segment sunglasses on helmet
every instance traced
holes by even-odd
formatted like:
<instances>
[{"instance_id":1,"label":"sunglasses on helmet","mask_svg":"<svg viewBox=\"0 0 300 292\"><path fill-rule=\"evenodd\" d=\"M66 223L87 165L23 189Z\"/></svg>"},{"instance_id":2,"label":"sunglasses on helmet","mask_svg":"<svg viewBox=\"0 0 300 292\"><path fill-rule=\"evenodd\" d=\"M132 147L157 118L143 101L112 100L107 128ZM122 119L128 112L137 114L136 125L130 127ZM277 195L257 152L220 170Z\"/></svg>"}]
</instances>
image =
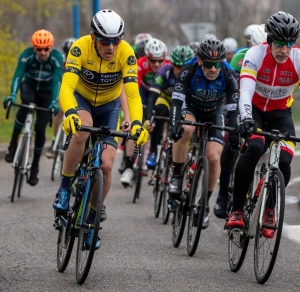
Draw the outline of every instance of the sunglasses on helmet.
<instances>
[{"instance_id":1,"label":"sunglasses on helmet","mask_svg":"<svg viewBox=\"0 0 300 292\"><path fill-rule=\"evenodd\" d=\"M296 41L285 42L276 40L273 40L274 45L279 48L281 48L285 46L287 46L287 48L292 48L296 43Z\"/></svg>"},{"instance_id":2,"label":"sunglasses on helmet","mask_svg":"<svg viewBox=\"0 0 300 292\"><path fill-rule=\"evenodd\" d=\"M222 65L222 62L220 61L203 61L203 64L202 62L203 67L208 68L206 69L211 69L214 65L215 69L220 69Z\"/></svg>"},{"instance_id":3,"label":"sunglasses on helmet","mask_svg":"<svg viewBox=\"0 0 300 292\"><path fill-rule=\"evenodd\" d=\"M114 46L118 46L122 39L122 37L112 38L105 38L95 37L95 38L100 44L104 46L108 46L112 44Z\"/></svg>"}]
</instances>

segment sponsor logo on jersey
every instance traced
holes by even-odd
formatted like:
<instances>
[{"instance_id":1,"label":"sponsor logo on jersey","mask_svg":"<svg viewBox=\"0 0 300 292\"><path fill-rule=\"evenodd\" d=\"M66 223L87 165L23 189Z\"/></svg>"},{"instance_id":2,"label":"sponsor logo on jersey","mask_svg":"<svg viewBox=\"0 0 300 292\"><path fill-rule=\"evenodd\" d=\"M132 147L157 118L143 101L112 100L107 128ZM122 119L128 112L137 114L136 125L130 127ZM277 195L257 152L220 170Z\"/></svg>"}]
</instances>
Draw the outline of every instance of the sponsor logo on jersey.
<instances>
[{"instance_id":1,"label":"sponsor logo on jersey","mask_svg":"<svg viewBox=\"0 0 300 292\"><path fill-rule=\"evenodd\" d=\"M68 59L67 64L77 64L76 60L70 59Z\"/></svg>"},{"instance_id":2,"label":"sponsor logo on jersey","mask_svg":"<svg viewBox=\"0 0 300 292\"><path fill-rule=\"evenodd\" d=\"M233 101L237 102L239 98L239 94L238 93L234 93L232 96Z\"/></svg>"},{"instance_id":3,"label":"sponsor logo on jersey","mask_svg":"<svg viewBox=\"0 0 300 292\"><path fill-rule=\"evenodd\" d=\"M116 64L115 61L111 61L108 65L108 69L112 70L116 68Z\"/></svg>"},{"instance_id":4,"label":"sponsor logo on jersey","mask_svg":"<svg viewBox=\"0 0 300 292\"><path fill-rule=\"evenodd\" d=\"M178 91L182 91L183 89L183 84L179 83L178 82L175 86L175 90Z\"/></svg>"},{"instance_id":5,"label":"sponsor logo on jersey","mask_svg":"<svg viewBox=\"0 0 300 292\"><path fill-rule=\"evenodd\" d=\"M129 69L127 72L127 74L137 74L136 70L132 69Z\"/></svg>"},{"instance_id":6,"label":"sponsor logo on jersey","mask_svg":"<svg viewBox=\"0 0 300 292\"><path fill-rule=\"evenodd\" d=\"M76 57L79 57L81 55L81 51L79 47L76 46L72 48L70 52L70 54Z\"/></svg>"},{"instance_id":7,"label":"sponsor logo on jersey","mask_svg":"<svg viewBox=\"0 0 300 292\"><path fill-rule=\"evenodd\" d=\"M127 64L127 65L131 66L136 64L136 60L135 56L132 55L128 57L126 62Z\"/></svg>"},{"instance_id":8,"label":"sponsor logo on jersey","mask_svg":"<svg viewBox=\"0 0 300 292\"><path fill-rule=\"evenodd\" d=\"M82 75L83 75L85 79L92 80L94 77L93 73L90 71L86 69L82 69Z\"/></svg>"},{"instance_id":9,"label":"sponsor logo on jersey","mask_svg":"<svg viewBox=\"0 0 300 292\"><path fill-rule=\"evenodd\" d=\"M244 67L255 70L257 70L257 66L255 64L248 60L245 60L244 65Z\"/></svg>"}]
</instances>

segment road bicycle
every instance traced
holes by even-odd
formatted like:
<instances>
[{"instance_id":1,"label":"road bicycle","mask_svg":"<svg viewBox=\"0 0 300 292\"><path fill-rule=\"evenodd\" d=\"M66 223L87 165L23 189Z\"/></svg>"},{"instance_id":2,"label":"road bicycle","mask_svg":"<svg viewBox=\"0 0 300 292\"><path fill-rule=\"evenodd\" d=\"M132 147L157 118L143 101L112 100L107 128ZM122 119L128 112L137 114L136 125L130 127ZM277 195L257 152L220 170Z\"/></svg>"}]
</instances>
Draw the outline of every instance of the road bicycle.
<instances>
[{"instance_id":1,"label":"road bicycle","mask_svg":"<svg viewBox=\"0 0 300 292\"><path fill-rule=\"evenodd\" d=\"M78 238L76 260L76 277L77 283L82 284L84 283L88 275L92 262L95 250L96 243L98 239L98 233L102 228L100 225L103 194L103 177L101 169L101 158L106 145L103 139L109 136L119 137L127 139L134 139L129 133L114 131L109 128L103 126L99 128L85 126L77 127L77 130L88 132L96 136L96 140L93 146L89 146L90 144L89 139L87 140L86 149L74 175L72 182L72 188L70 205L71 207L69 211L63 213L55 211L54 227L59 231L57 246L57 267L59 272L63 272L67 267L72 251L76 236ZM90 208L92 199L92 193L97 195L96 213L95 222L92 224L86 221ZM86 246L86 238L91 228L94 232L90 246ZM71 135L67 137L63 150L67 149L71 139ZM138 151L133 152L136 156ZM136 145L135 149L139 149ZM132 157L134 160L136 157Z\"/></svg>"},{"instance_id":2,"label":"road bicycle","mask_svg":"<svg viewBox=\"0 0 300 292\"><path fill-rule=\"evenodd\" d=\"M63 146L65 142L66 138L65 134L62 130L62 123L60 123L53 146L52 145L52 150L54 153L54 157L51 174L51 180L53 181L61 177L62 168L63 164L64 153Z\"/></svg>"},{"instance_id":3,"label":"road bicycle","mask_svg":"<svg viewBox=\"0 0 300 292\"><path fill-rule=\"evenodd\" d=\"M33 102L28 105L24 104L19 104L12 102L8 105L6 114L6 118L8 120L11 106L14 106L27 109L27 113L25 122L22 130L22 134L17 147L12 165L14 169L14 175L15 173L13 188L11 196L11 202L14 202L15 194L17 190L17 196L20 197L24 179L25 176L26 182L28 182L31 168L31 164L33 156L32 139L33 135L33 131L34 117L35 111L42 111L52 115L49 124L51 128L54 113L53 109L44 108L36 106Z\"/></svg>"},{"instance_id":4,"label":"road bicycle","mask_svg":"<svg viewBox=\"0 0 300 292\"><path fill-rule=\"evenodd\" d=\"M169 218L170 211L168 207L168 196L169 180L171 176L172 152L172 145L173 141L169 138L169 117L161 116L157 116L153 115L150 120L149 125L153 124L156 120L160 120L165 121L166 131L165 131L162 139L161 144L158 148L160 148L158 157L157 166L153 171L148 185L153 186L154 204L154 214L156 218L158 218L162 207L162 222L167 225Z\"/></svg>"},{"instance_id":5,"label":"road bicycle","mask_svg":"<svg viewBox=\"0 0 300 292\"><path fill-rule=\"evenodd\" d=\"M284 217L285 201L285 184L283 176L278 166L281 148L286 147L284 141L300 142L300 138L292 136L288 133L282 133L277 130L271 130L270 132L256 131L255 135L263 136L272 142L270 146L260 159L255 168L254 177L246 197L244 208L244 213L245 229L241 229L235 228L229 229L228 256L230 269L236 273L242 266L247 250L250 239L255 238L254 249L254 270L256 279L258 283L263 284L267 281L271 274L276 260L280 243ZM263 217L267 210L272 210L274 217L275 225L268 225L263 222ZM264 234L264 227L274 231L269 236Z\"/></svg>"},{"instance_id":6,"label":"road bicycle","mask_svg":"<svg viewBox=\"0 0 300 292\"><path fill-rule=\"evenodd\" d=\"M179 247L185 228L187 218L188 216L187 247L188 256L193 256L196 251L200 237L207 201L208 183L208 175L209 171L208 161L206 155L206 148L208 140L208 133L210 129L217 129L225 131L230 131L237 132L236 128L215 125L209 122L199 123L199 122L183 120L183 117L178 128L180 129L182 125L186 125L195 126L196 128L193 135L191 151L188 156L185 166L183 168L184 177L188 180L182 184L187 186L182 191L182 196L180 200L171 200L170 204L174 214L172 222L172 241L174 247ZM194 173L192 176L188 171L193 164Z\"/></svg>"}]
</instances>

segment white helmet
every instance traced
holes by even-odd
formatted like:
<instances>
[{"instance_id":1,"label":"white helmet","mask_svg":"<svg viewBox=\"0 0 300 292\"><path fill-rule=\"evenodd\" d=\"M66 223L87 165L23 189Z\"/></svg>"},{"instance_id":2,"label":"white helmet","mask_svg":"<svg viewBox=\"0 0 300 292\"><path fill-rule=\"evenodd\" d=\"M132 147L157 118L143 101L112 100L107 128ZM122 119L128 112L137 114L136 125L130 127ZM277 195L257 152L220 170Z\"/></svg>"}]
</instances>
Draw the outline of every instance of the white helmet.
<instances>
[{"instance_id":1,"label":"white helmet","mask_svg":"<svg viewBox=\"0 0 300 292\"><path fill-rule=\"evenodd\" d=\"M252 45L256 45L260 43L265 42L267 38L267 33L265 31L265 24L260 24L262 25L258 25L253 31L251 37L251 41Z\"/></svg>"},{"instance_id":2,"label":"white helmet","mask_svg":"<svg viewBox=\"0 0 300 292\"><path fill-rule=\"evenodd\" d=\"M141 33L137 34L134 41L134 45L138 45L138 43L140 43L142 41L146 42L144 43L148 42L151 38L152 40L152 38L151 34L147 33Z\"/></svg>"},{"instance_id":3,"label":"white helmet","mask_svg":"<svg viewBox=\"0 0 300 292\"><path fill-rule=\"evenodd\" d=\"M223 43L225 47L225 49L227 53L231 52L235 52L238 46L238 44L236 40L234 38L230 37L229 38L225 38L223 41Z\"/></svg>"},{"instance_id":4,"label":"white helmet","mask_svg":"<svg viewBox=\"0 0 300 292\"><path fill-rule=\"evenodd\" d=\"M93 18L91 24L91 29L94 35L100 37L115 38L123 35L125 30L124 22L122 18L116 13L113 10L107 9L103 10L101 10L96 13Z\"/></svg>"},{"instance_id":5,"label":"white helmet","mask_svg":"<svg viewBox=\"0 0 300 292\"><path fill-rule=\"evenodd\" d=\"M206 39L210 38L216 40L217 40L217 38L215 34L211 33L206 33L205 35L204 33L203 40Z\"/></svg>"},{"instance_id":6,"label":"white helmet","mask_svg":"<svg viewBox=\"0 0 300 292\"><path fill-rule=\"evenodd\" d=\"M259 25L257 24L252 24L248 26L247 26L244 31L244 37L249 41L250 41L253 30Z\"/></svg>"},{"instance_id":7,"label":"white helmet","mask_svg":"<svg viewBox=\"0 0 300 292\"><path fill-rule=\"evenodd\" d=\"M165 44L161 41L159 39L153 38L152 37L147 43L145 47L145 55L148 57L163 57L165 58L167 54L167 48Z\"/></svg>"}]
</instances>

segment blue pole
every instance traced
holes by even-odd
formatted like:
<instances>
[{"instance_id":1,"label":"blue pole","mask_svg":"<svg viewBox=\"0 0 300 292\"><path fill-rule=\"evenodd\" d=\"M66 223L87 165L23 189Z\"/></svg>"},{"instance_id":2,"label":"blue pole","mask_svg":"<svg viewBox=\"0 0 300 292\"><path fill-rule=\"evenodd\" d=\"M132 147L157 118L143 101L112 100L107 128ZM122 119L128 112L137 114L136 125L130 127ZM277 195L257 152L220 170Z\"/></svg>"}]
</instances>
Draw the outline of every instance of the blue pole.
<instances>
[{"instance_id":1,"label":"blue pole","mask_svg":"<svg viewBox=\"0 0 300 292\"><path fill-rule=\"evenodd\" d=\"M79 6L79 0L73 0L73 34L75 38L79 38L80 36L80 23Z\"/></svg>"},{"instance_id":2,"label":"blue pole","mask_svg":"<svg viewBox=\"0 0 300 292\"><path fill-rule=\"evenodd\" d=\"M100 0L93 0L93 15L95 15L100 9Z\"/></svg>"}]
</instances>

